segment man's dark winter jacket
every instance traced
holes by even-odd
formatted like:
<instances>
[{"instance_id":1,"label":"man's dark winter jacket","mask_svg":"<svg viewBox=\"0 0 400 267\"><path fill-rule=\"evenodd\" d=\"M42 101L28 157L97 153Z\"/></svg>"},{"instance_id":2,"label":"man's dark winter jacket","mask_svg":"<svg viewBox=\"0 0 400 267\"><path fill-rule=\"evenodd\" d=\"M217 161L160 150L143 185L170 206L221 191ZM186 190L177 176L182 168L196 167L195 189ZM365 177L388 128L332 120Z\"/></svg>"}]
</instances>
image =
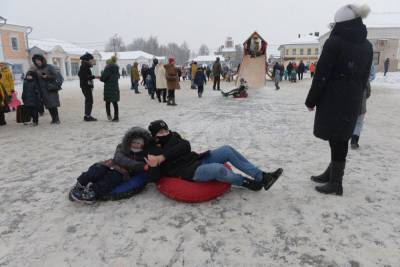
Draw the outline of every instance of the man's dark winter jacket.
<instances>
[{"instance_id":1,"label":"man's dark winter jacket","mask_svg":"<svg viewBox=\"0 0 400 267\"><path fill-rule=\"evenodd\" d=\"M371 43L366 39L367 35L367 30L361 19L359 18L354 20L338 23L336 24L329 38L324 45L322 53L318 63L312 85L305 103L308 108L317 107L314 126L314 135L319 138L326 140L348 140L351 136L358 116L360 112L363 95L368 79L372 62L373 51Z\"/></svg>"},{"instance_id":2,"label":"man's dark winter jacket","mask_svg":"<svg viewBox=\"0 0 400 267\"><path fill-rule=\"evenodd\" d=\"M156 143L154 147L149 149L149 154L158 155L163 155L166 159L159 167L155 168L150 168L149 172L152 180L155 181L161 176L178 177L189 180L191 180L193 176L195 171L201 164L203 158L210 152L199 154L195 152L191 151L191 147L189 141L182 138L179 134L175 132L171 132L165 144Z\"/></svg>"},{"instance_id":3,"label":"man's dark winter jacket","mask_svg":"<svg viewBox=\"0 0 400 267\"><path fill-rule=\"evenodd\" d=\"M83 89L91 89L94 87L93 84L93 79L95 79L95 77L96 76L92 75L91 68L90 64L88 62L84 61L83 60L79 70L78 75L80 79L80 87Z\"/></svg>"}]
</instances>

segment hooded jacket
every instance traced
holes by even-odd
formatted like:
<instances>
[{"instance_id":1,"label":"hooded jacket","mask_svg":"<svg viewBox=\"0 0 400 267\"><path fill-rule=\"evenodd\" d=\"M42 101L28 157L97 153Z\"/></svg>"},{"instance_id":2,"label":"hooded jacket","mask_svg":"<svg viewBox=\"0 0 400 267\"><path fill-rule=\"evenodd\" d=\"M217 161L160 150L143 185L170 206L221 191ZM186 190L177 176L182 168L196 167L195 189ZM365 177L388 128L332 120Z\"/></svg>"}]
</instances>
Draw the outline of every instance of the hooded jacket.
<instances>
[{"instance_id":1,"label":"hooded jacket","mask_svg":"<svg viewBox=\"0 0 400 267\"><path fill-rule=\"evenodd\" d=\"M14 91L14 81L12 73L10 69L7 65L2 63L0 66L0 72L2 77L0 78L0 82L3 85L7 92L8 96L11 96Z\"/></svg>"},{"instance_id":2,"label":"hooded jacket","mask_svg":"<svg viewBox=\"0 0 400 267\"><path fill-rule=\"evenodd\" d=\"M87 61L83 60L80 67L78 74L78 75L80 79L80 85L81 89L88 89L86 90L92 89L94 88L93 81L95 78L91 71L91 66Z\"/></svg>"},{"instance_id":3,"label":"hooded jacket","mask_svg":"<svg viewBox=\"0 0 400 267\"><path fill-rule=\"evenodd\" d=\"M330 36L324 45L321 55L316 68L316 72L308 95L305 103L308 108L317 107L314 124L314 135L324 140L349 140L352 134L358 116L360 112L364 92L368 79L372 62L373 51L371 43L366 39L367 35L367 30L360 17L356 19L335 24Z\"/></svg>"}]
</instances>

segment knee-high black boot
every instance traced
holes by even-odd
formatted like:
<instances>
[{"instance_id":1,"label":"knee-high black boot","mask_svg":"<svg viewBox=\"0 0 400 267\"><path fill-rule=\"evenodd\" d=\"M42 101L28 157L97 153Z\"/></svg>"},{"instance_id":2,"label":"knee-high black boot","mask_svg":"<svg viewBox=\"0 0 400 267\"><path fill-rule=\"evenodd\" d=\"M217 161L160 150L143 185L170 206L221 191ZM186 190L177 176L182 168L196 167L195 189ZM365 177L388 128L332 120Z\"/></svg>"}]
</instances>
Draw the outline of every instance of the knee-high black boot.
<instances>
[{"instance_id":1,"label":"knee-high black boot","mask_svg":"<svg viewBox=\"0 0 400 267\"><path fill-rule=\"evenodd\" d=\"M344 174L345 166L346 162L345 161L341 162L337 162L333 161L330 166L330 179L328 183L324 185L320 186L318 186L315 188L318 192L326 194L335 194L340 196L343 195L343 191L342 182Z\"/></svg>"},{"instance_id":2,"label":"knee-high black boot","mask_svg":"<svg viewBox=\"0 0 400 267\"><path fill-rule=\"evenodd\" d=\"M322 174L315 176L311 176L311 180L317 183L325 183L329 182L330 178L331 164L329 164L327 168Z\"/></svg>"}]
</instances>

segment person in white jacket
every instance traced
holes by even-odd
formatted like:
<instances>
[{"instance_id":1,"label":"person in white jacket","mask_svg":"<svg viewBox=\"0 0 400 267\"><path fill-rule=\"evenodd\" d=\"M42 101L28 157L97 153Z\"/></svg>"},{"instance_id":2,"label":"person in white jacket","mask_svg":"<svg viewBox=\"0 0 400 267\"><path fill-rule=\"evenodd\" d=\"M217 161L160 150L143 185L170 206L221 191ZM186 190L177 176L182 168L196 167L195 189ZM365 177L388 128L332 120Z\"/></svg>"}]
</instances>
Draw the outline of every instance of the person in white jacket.
<instances>
[{"instance_id":1,"label":"person in white jacket","mask_svg":"<svg viewBox=\"0 0 400 267\"><path fill-rule=\"evenodd\" d=\"M161 102L165 103L167 102L166 97L167 91L167 87L166 72L163 64L159 64L157 59L155 59L152 61L156 64L155 68L156 84L156 92L158 100L161 104ZM162 95L162 99L161 101L161 97ZM157 65L156 63L157 61Z\"/></svg>"}]
</instances>

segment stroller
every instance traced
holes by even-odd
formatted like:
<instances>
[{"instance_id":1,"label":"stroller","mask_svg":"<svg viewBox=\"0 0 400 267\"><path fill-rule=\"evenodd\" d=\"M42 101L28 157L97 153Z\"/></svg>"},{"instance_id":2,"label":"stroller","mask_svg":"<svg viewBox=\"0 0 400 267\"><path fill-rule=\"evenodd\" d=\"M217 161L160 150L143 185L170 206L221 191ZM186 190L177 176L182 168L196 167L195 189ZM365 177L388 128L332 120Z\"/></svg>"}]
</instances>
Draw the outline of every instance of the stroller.
<instances>
[{"instance_id":1,"label":"stroller","mask_svg":"<svg viewBox=\"0 0 400 267\"><path fill-rule=\"evenodd\" d=\"M221 91L221 94L225 97L232 96L235 98L244 98L248 97L248 93L247 92L248 86L246 81L242 78L241 80L240 78L240 86L237 88L233 89L228 92L225 92Z\"/></svg>"}]
</instances>

